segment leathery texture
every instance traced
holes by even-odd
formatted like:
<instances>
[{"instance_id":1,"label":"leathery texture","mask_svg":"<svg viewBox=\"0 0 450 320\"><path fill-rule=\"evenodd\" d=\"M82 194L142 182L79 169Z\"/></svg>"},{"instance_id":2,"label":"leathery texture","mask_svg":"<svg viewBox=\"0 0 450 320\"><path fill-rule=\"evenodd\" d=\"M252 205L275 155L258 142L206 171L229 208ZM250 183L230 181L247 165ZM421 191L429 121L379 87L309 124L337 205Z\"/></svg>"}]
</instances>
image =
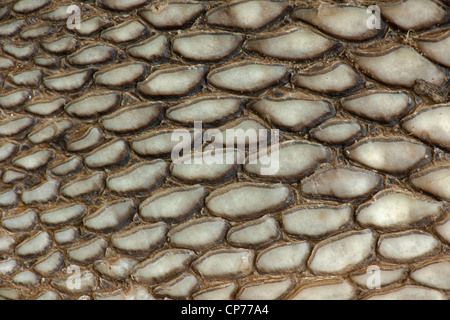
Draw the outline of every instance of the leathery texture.
<instances>
[{"instance_id":1,"label":"leathery texture","mask_svg":"<svg viewBox=\"0 0 450 320\"><path fill-rule=\"evenodd\" d=\"M431 0L379 1L286 1L271 0L217 1L93 0L1 0L0 11L0 299L450 299L450 117L449 91L450 13L447 1ZM268 137L269 153L277 153L279 170L273 174L262 174L263 163L176 163L170 155L177 142L170 139L178 129L184 129L190 144L201 139L202 154L207 157L209 141L195 127L195 121L202 121L203 131L214 129L216 147L238 149L246 144L226 137L228 129L279 130L279 151L273 149L275 142ZM79 8L79 25L75 27L77 11L68 10L72 4ZM249 161L249 149L240 156Z\"/></svg>"}]
</instances>

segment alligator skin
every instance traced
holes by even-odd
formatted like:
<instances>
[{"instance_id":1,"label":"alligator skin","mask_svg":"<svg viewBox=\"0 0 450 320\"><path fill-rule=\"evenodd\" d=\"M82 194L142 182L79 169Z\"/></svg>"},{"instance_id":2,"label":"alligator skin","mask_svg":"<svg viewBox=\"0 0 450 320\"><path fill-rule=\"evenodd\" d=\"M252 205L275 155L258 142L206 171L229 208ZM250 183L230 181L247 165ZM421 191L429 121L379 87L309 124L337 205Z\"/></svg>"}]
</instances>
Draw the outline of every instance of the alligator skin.
<instances>
[{"instance_id":1,"label":"alligator skin","mask_svg":"<svg viewBox=\"0 0 450 320\"><path fill-rule=\"evenodd\" d=\"M450 13L447 1L409 0L396 2L358 1L236 1L68 0L0 0L0 299L434 299L450 299L450 120L449 89ZM226 129L264 129L279 134L278 171L262 175L262 163L176 163L170 154L177 143L170 140L175 129L184 129L190 142L200 138L204 149L210 141L201 136L193 121L201 121L203 132L213 129L221 147L227 142ZM231 149L240 147L231 141Z\"/></svg>"}]
</instances>

